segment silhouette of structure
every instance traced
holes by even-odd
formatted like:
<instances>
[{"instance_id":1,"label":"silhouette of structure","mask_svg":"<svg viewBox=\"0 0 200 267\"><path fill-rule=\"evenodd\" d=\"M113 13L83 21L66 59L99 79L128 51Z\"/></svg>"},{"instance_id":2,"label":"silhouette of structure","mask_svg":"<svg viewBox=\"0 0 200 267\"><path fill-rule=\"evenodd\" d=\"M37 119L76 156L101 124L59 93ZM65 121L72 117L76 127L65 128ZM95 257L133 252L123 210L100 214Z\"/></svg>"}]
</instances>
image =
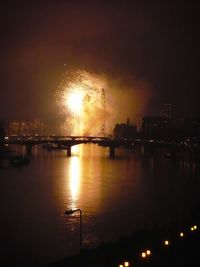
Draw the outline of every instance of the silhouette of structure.
<instances>
[{"instance_id":1,"label":"silhouette of structure","mask_svg":"<svg viewBox=\"0 0 200 267\"><path fill-rule=\"evenodd\" d=\"M127 123L116 124L114 129L113 131L113 135L115 139L130 139L135 137L136 135L136 127L130 123L129 117L127 120Z\"/></svg>"},{"instance_id":2,"label":"silhouette of structure","mask_svg":"<svg viewBox=\"0 0 200 267\"><path fill-rule=\"evenodd\" d=\"M105 136L105 107L106 103L105 96L105 92L104 88L102 88L101 93L101 103L103 110L104 114L102 127L101 132L102 135Z\"/></svg>"},{"instance_id":3,"label":"silhouette of structure","mask_svg":"<svg viewBox=\"0 0 200 267\"><path fill-rule=\"evenodd\" d=\"M5 137L5 122L4 121L0 121L0 140L3 141Z\"/></svg>"},{"instance_id":4,"label":"silhouette of structure","mask_svg":"<svg viewBox=\"0 0 200 267\"><path fill-rule=\"evenodd\" d=\"M172 108L171 104L162 104L160 107L160 117L172 118Z\"/></svg>"},{"instance_id":5,"label":"silhouette of structure","mask_svg":"<svg viewBox=\"0 0 200 267\"><path fill-rule=\"evenodd\" d=\"M151 116L145 116L141 118L141 126L140 133L143 138L161 140L165 140L170 139L172 134L172 130L171 119L167 117Z\"/></svg>"}]
</instances>

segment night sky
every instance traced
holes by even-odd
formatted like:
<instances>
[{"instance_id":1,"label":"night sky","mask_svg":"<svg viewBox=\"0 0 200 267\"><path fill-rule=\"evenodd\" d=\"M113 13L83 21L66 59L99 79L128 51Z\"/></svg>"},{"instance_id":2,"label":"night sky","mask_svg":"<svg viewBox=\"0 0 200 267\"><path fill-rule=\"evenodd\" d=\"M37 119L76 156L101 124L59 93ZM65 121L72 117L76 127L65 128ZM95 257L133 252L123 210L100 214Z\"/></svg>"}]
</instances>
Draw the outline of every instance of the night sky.
<instances>
[{"instance_id":1,"label":"night sky","mask_svg":"<svg viewBox=\"0 0 200 267\"><path fill-rule=\"evenodd\" d=\"M133 81L142 81L151 89L151 95L146 105L145 114L156 114L161 103L172 103L173 116L200 116L199 101L200 97L199 88L200 81L199 74L199 19L200 5L196 2L163 4L151 3L144 3L132 4L128 1L97 2L93 1L54 1L40 1L36 3L30 1L8 4L1 4L0 20L1 26L1 40L0 44L1 66L0 118L8 120L19 119L31 119L35 118L44 119L56 117L56 110L54 94L57 86L66 68L83 69L91 73L104 74L114 81L119 79L123 91L123 85L131 87Z\"/></svg>"}]
</instances>

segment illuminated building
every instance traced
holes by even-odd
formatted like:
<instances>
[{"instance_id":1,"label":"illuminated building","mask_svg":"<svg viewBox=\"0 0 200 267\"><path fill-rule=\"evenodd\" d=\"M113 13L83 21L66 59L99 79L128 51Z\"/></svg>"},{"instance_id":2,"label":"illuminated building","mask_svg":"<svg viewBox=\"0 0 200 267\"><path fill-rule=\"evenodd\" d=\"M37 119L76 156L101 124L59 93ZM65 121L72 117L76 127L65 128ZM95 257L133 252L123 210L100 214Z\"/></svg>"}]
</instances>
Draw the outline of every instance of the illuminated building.
<instances>
[{"instance_id":1,"label":"illuminated building","mask_svg":"<svg viewBox=\"0 0 200 267\"><path fill-rule=\"evenodd\" d=\"M8 131L9 135L42 135L44 130L44 124L38 120L34 119L36 120L28 121L12 121L8 123Z\"/></svg>"}]
</instances>

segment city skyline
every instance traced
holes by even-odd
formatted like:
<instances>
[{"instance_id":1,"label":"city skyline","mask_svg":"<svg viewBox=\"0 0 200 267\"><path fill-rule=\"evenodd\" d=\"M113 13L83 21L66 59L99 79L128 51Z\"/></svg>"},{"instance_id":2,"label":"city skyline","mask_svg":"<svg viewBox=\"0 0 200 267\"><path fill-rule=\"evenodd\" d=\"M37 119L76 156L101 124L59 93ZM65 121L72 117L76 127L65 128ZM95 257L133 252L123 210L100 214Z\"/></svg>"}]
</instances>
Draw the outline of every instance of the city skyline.
<instances>
[{"instance_id":1,"label":"city skyline","mask_svg":"<svg viewBox=\"0 0 200 267\"><path fill-rule=\"evenodd\" d=\"M8 120L17 119L30 119L35 118L55 121L59 116L55 98L56 89L66 70L71 69L82 69L93 74L106 77L109 87L107 93L108 98L115 96L114 114L122 110L124 118L131 116L131 112L135 114L155 114L163 102L172 104L174 116L199 116L199 107L198 103L199 95L198 58L198 10L199 4L189 3L182 4L178 3L168 4L123 3L85 2L67 3L63 1L52 1L48 4L30 2L27 4L23 3L3 4L1 17L3 30L1 37L1 56L2 60L1 69L2 76L0 104L0 118Z\"/></svg>"}]
</instances>

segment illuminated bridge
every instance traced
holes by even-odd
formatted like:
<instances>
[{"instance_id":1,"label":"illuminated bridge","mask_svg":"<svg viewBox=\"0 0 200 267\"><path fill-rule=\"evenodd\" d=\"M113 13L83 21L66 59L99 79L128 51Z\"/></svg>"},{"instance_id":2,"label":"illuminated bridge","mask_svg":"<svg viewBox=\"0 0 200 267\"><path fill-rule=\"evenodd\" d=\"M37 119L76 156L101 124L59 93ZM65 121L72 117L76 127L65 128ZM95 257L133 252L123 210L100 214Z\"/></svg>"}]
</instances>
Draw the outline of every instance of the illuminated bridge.
<instances>
[{"instance_id":1,"label":"illuminated bridge","mask_svg":"<svg viewBox=\"0 0 200 267\"><path fill-rule=\"evenodd\" d=\"M138 146L143 147L143 150L148 151L153 151L157 149L166 149L174 159L176 156L177 152L188 152L194 157L199 159L199 154L200 150L199 145L192 145L185 143L181 142L181 143L176 142L160 141L153 140L133 139L113 139L109 137L99 136L54 136L56 135L48 136L13 136L8 137L1 143L9 145L22 145L26 147L26 152L29 156L32 151L32 147L36 145L42 145L48 149L54 148L66 150L67 152L67 156L71 156L71 147L75 145L84 144L96 144L100 146L107 147L109 148L109 156L114 158L116 148L121 147L130 149L133 149Z\"/></svg>"},{"instance_id":2,"label":"illuminated bridge","mask_svg":"<svg viewBox=\"0 0 200 267\"><path fill-rule=\"evenodd\" d=\"M53 135L51 136L11 136L7 138L8 139L4 141L4 144L13 145L22 145L26 147L27 154L31 155L32 148L33 146L38 145L45 145L43 146L50 149L55 145L56 145L58 149L65 149L67 152L67 156L71 156L71 147L75 145L84 144L97 144L104 147L109 147L109 153L110 157L114 157L115 155L115 148L121 146L129 144L131 145L131 142L124 141L122 140L118 141L110 138L109 137L91 136L57 136Z\"/></svg>"}]
</instances>

